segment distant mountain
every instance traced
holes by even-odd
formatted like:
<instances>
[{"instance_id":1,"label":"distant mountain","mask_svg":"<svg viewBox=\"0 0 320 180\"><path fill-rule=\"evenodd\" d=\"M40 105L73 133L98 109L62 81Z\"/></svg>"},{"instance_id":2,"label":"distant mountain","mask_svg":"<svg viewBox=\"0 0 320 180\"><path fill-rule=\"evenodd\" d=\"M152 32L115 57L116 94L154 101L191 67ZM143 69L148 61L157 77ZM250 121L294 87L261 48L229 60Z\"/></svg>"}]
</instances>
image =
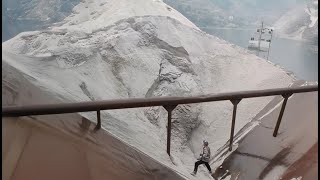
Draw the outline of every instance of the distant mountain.
<instances>
[{"instance_id":1,"label":"distant mountain","mask_svg":"<svg viewBox=\"0 0 320 180\"><path fill-rule=\"evenodd\" d=\"M262 0L163 0L168 4L178 10L199 27L203 29L210 28L255 28L260 25L262 21L270 25L274 24L276 31L276 35L287 38L299 40L307 40L317 44L318 30L318 0L299 0L295 1L289 0L272 0L268 1Z\"/></svg>"},{"instance_id":2,"label":"distant mountain","mask_svg":"<svg viewBox=\"0 0 320 180\"><path fill-rule=\"evenodd\" d=\"M292 39L301 40L306 40L312 42L316 44L318 43L318 2L317 0L315 1L307 1L307 3L303 5L297 6L293 8L282 16L279 20L275 22L274 26L276 30L277 35L288 38Z\"/></svg>"},{"instance_id":3,"label":"distant mountain","mask_svg":"<svg viewBox=\"0 0 320 180\"><path fill-rule=\"evenodd\" d=\"M21 32L27 31L38 30L44 29L56 22L58 22L62 20L70 14L71 14L73 7L78 4L81 0L2 0L2 42L7 40L13 37Z\"/></svg>"},{"instance_id":4,"label":"distant mountain","mask_svg":"<svg viewBox=\"0 0 320 180\"><path fill-rule=\"evenodd\" d=\"M297 2L290 0L280 0L282 1L274 0L208 0L163 0L165 2L179 11L198 26L200 27L213 27L217 28L234 27L242 28L255 27L260 24L262 19L266 24L271 24L277 20L282 14L286 12L297 4L301 4L302 2Z\"/></svg>"}]
</instances>

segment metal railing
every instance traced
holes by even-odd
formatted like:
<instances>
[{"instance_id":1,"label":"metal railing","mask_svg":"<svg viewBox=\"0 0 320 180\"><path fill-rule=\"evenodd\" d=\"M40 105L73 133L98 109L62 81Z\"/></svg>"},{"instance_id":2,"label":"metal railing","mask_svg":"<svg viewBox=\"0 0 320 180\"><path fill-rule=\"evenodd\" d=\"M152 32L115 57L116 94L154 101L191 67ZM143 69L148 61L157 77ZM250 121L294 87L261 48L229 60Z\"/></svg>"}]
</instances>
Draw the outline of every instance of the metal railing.
<instances>
[{"instance_id":1,"label":"metal railing","mask_svg":"<svg viewBox=\"0 0 320 180\"><path fill-rule=\"evenodd\" d=\"M233 105L233 111L231 128L229 149L231 152L232 148L236 116L237 106L242 99L247 98L281 95L284 99L281 109L273 134L276 138L278 131L288 98L295 93L303 93L307 92L318 91L318 85L310 85L312 86L307 86L291 88L286 88L270 89L249 91L233 92L215 94L190 97L163 97L143 98L123 99L99 101L82 102L74 103L51 104L22 106L6 106L2 107L2 117L12 117L36 115L59 114L81 112L97 111L97 124L95 129L101 129L101 124L100 111L103 110L120 109L133 108L157 106L162 106L168 111L167 146L167 152L170 157L171 119L172 112L178 105L182 104L201 103L206 102L230 100Z\"/></svg>"}]
</instances>

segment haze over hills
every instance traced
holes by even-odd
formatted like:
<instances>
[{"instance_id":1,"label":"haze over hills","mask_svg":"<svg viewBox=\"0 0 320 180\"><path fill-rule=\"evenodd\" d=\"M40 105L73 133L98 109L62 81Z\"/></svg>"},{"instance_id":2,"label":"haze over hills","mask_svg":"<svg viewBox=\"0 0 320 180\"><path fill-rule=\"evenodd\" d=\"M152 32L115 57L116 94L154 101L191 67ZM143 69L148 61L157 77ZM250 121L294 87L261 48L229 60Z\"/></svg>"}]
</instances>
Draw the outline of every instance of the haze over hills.
<instances>
[{"instance_id":1,"label":"haze over hills","mask_svg":"<svg viewBox=\"0 0 320 180\"><path fill-rule=\"evenodd\" d=\"M70 0L66 1L62 0L2 0L2 42L7 40L13 37L21 32L35 30L39 30L44 29L56 22L61 21L71 13L74 6L78 4L81 0Z\"/></svg>"},{"instance_id":2,"label":"haze over hills","mask_svg":"<svg viewBox=\"0 0 320 180\"><path fill-rule=\"evenodd\" d=\"M201 28L255 28L260 25L262 19L267 24L274 24L280 29L279 35L289 38L301 39L299 33L306 24L316 24L306 29L303 38L308 40L313 39L317 33L317 24L311 20L317 18L317 0L299 1L288 0L280 1L270 0L272 1L257 1L249 0L241 1L219 0L189 0L185 1L177 0L165 0L163 1L176 9ZM73 7L81 2L78 0L65 1L57 0L51 0L47 1L41 0L25 0L21 1L13 0L4 0L2 8L2 42L11 38L21 32L33 30L40 30L49 27L53 24L61 21L72 13Z\"/></svg>"},{"instance_id":3,"label":"haze over hills","mask_svg":"<svg viewBox=\"0 0 320 180\"><path fill-rule=\"evenodd\" d=\"M297 2L290 0L277 1L275 0L266 1L260 0L243 0L245 1L237 0L180 0L165 0L165 2L175 8L183 14L198 26L201 27L226 28L228 27L233 28L256 28L256 26L260 25L262 20L267 24L270 24L274 22L283 14L288 11L292 8L295 7L296 3L302 4L302 2Z\"/></svg>"},{"instance_id":4,"label":"haze over hills","mask_svg":"<svg viewBox=\"0 0 320 180\"><path fill-rule=\"evenodd\" d=\"M225 41L210 35L204 32L176 10L159 0L100 0L94 1L88 0L79 3L73 9L71 14L62 21L44 30L21 33L2 44L2 53L3 72L2 87L3 105L15 105L60 102L75 102L125 98L163 96L186 96L245 90L276 88L289 86L294 80L286 71L275 66L271 63ZM102 124L104 129L164 164L188 177L193 168L193 164L200 151L202 139L207 139L211 147L212 154L218 153L229 138L230 124L232 109L231 102L216 102L212 103L189 105L179 105L173 113L172 152L171 160L165 152L166 140L166 123L167 113L162 107L109 111L102 112ZM266 97L246 100L242 100L238 108L236 128L236 133L244 126L273 98ZM96 113L79 113L91 121L96 121ZM210 179L209 175L202 169L197 177Z\"/></svg>"},{"instance_id":5,"label":"haze over hills","mask_svg":"<svg viewBox=\"0 0 320 180\"><path fill-rule=\"evenodd\" d=\"M276 30L278 36L298 40L317 41L318 33L318 24L317 20L318 16L318 0L299 1L289 0L279 1L273 0L269 1L257 0L259 1L251 0L203 0L165 0L165 2L178 10L199 27L203 29L218 28L255 28L259 27L262 21L269 26L275 26Z\"/></svg>"},{"instance_id":6,"label":"haze over hills","mask_svg":"<svg viewBox=\"0 0 320 180\"><path fill-rule=\"evenodd\" d=\"M305 40L313 42L315 44L319 43L318 42L318 0L313 0L315 1L306 1L309 2L302 6L297 6L293 8L282 16L281 17L280 19L275 22L274 26L278 35L291 39L300 40Z\"/></svg>"}]
</instances>

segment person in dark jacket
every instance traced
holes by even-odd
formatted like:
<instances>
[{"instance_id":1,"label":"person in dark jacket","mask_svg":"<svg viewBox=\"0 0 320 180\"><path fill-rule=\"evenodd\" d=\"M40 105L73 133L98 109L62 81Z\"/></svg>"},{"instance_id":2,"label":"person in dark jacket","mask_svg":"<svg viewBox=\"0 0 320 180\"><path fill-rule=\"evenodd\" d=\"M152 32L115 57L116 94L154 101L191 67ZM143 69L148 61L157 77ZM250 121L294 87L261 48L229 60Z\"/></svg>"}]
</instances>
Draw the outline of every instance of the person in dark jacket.
<instances>
[{"instance_id":1,"label":"person in dark jacket","mask_svg":"<svg viewBox=\"0 0 320 180\"><path fill-rule=\"evenodd\" d=\"M212 174L211 168L209 164L209 162L211 154L210 149L208 145L208 142L204 140L203 143L203 150L199 157L197 162L195 162L194 170L192 174L191 172L192 175L196 175L198 167L201 164L205 164L205 165L209 171L210 174Z\"/></svg>"}]
</instances>

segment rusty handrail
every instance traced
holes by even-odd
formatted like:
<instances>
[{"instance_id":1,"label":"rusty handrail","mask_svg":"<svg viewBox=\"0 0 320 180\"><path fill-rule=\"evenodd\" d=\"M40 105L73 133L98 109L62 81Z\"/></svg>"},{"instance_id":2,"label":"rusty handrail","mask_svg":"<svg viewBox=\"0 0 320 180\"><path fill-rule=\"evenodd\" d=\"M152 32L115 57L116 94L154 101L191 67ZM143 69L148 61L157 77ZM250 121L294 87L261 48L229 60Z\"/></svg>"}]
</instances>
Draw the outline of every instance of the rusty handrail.
<instances>
[{"instance_id":1,"label":"rusty handrail","mask_svg":"<svg viewBox=\"0 0 320 180\"><path fill-rule=\"evenodd\" d=\"M206 102L230 100L234 106L232 121L229 150L233 149L232 148L233 134L234 130L236 113L236 106L241 99L248 98L281 95L285 98L285 100L282 106L281 110L273 136L276 137L287 100L293 93L303 93L307 92L318 91L318 85L311 85L307 86L290 88L283 88L259 90L232 92L198 96L188 97L161 97L143 98L121 99L98 101L81 102L73 103L49 104L21 106L2 106L2 117L12 117L36 115L59 114L81 112L97 111L97 129L101 128L100 110L120 109L133 108L157 106L163 106L168 112L167 152L170 156L171 118L171 113L177 105L182 104L201 103Z\"/></svg>"},{"instance_id":2,"label":"rusty handrail","mask_svg":"<svg viewBox=\"0 0 320 180\"><path fill-rule=\"evenodd\" d=\"M162 106L184 104L199 103L215 101L232 100L248 98L268 96L278 95L282 95L288 93L301 93L305 92L318 91L318 85L314 85L310 86L306 86L293 88L282 88L274 89L256 90L250 91L232 92L209 95L196 96L192 97L163 97L143 98L121 99L110 100L96 101L92 101L72 103L50 104L31 105L25 106L2 106L2 117L11 117L24 116L35 115L58 114L94 111L116 109L137 108L141 107Z\"/></svg>"}]
</instances>

